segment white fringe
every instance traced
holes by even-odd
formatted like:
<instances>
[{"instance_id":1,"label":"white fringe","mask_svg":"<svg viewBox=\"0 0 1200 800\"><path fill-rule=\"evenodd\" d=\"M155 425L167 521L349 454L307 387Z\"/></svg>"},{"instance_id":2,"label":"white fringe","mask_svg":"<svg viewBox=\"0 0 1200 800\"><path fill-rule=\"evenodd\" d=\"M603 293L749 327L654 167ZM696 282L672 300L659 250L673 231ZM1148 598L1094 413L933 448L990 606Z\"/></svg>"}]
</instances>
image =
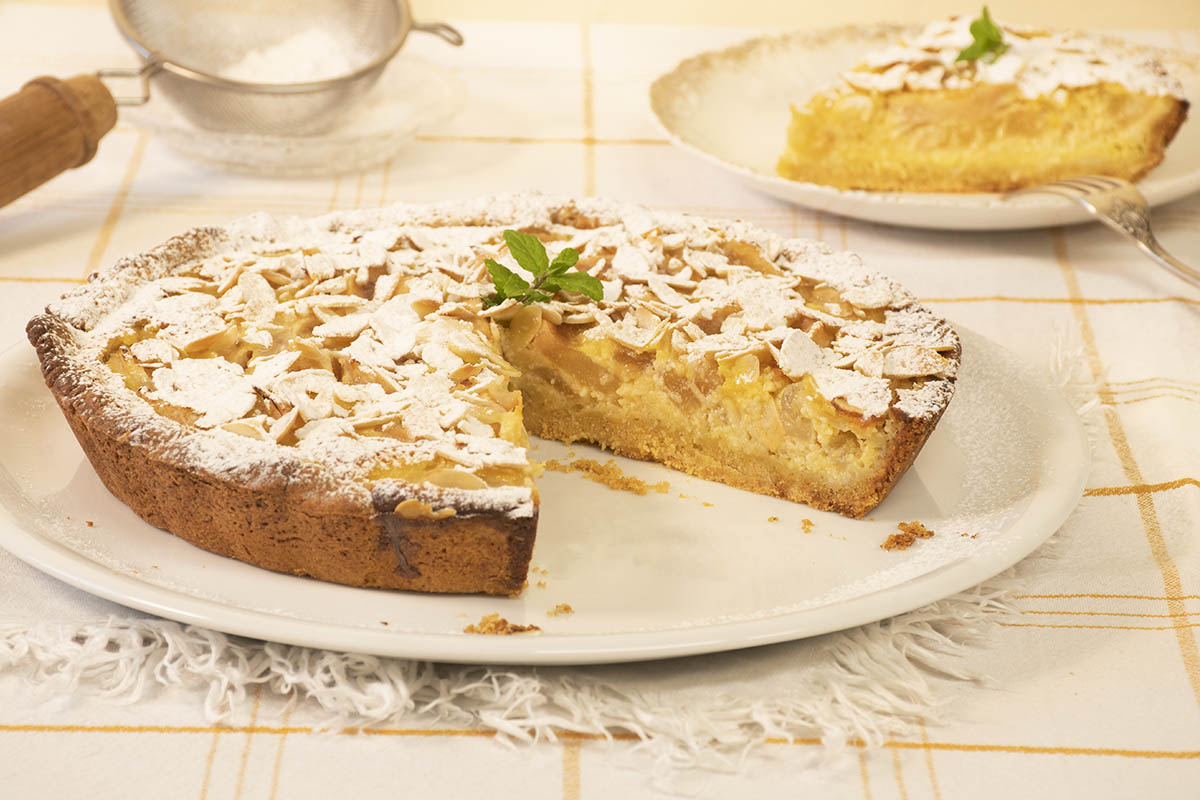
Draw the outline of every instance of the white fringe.
<instances>
[{"instance_id":1,"label":"white fringe","mask_svg":"<svg viewBox=\"0 0 1200 800\"><path fill-rule=\"evenodd\" d=\"M810 640L740 652L631 665L561 668L464 666L344 653L249 640L155 618L109 620L82 625L0 624L0 671L21 671L44 697L89 692L132 703L165 686L205 689L204 714L210 722L221 723L246 706L249 692L257 685L293 703L308 703L326 713L330 729L426 721L483 726L509 742L553 741L563 731L609 736L632 731L665 772L694 767L734 771L753 747L768 738L820 737L834 750L854 738L876 745L888 737L913 733L945 700L932 684L940 679L977 680L957 663L967 648L985 638L1016 579L1009 573L982 586L895 618Z\"/></svg>"}]
</instances>

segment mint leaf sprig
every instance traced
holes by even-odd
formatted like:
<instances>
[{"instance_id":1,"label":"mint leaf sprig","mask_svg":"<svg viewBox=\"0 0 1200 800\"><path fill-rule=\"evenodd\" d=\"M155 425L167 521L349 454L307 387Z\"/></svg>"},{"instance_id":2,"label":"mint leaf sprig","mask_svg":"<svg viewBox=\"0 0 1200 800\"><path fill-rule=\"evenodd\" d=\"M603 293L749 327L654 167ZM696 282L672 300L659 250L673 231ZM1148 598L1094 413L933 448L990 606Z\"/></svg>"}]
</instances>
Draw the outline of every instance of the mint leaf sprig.
<instances>
[{"instance_id":1,"label":"mint leaf sprig","mask_svg":"<svg viewBox=\"0 0 1200 800\"><path fill-rule=\"evenodd\" d=\"M987 63L993 62L1008 49L1008 45L1003 41L1001 29L991 19L988 8L984 5L982 11L982 16L972 21L969 27L970 32L974 38L972 44L962 50L954 60L958 61L972 61L982 58Z\"/></svg>"},{"instance_id":2,"label":"mint leaf sprig","mask_svg":"<svg viewBox=\"0 0 1200 800\"><path fill-rule=\"evenodd\" d=\"M552 300L554 294L560 291L577 292L598 303L603 297L603 286L599 280L579 270L572 270L579 258L579 253L572 248L565 248L551 262L543 244L536 236L513 230L505 230L503 235L510 252L520 267L529 272L534 278L532 283L493 259L486 259L485 263L496 291L482 297L484 308L489 308L510 299L515 299L526 305L535 302L546 302Z\"/></svg>"}]
</instances>

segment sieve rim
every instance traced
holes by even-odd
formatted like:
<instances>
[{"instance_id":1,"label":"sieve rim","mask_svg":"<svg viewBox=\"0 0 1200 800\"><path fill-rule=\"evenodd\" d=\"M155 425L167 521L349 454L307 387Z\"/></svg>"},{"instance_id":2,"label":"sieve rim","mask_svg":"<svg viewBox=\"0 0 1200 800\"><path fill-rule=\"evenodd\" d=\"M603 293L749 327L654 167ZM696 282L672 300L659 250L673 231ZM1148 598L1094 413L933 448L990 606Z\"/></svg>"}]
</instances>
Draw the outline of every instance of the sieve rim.
<instances>
[{"instance_id":1,"label":"sieve rim","mask_svg":"<svg viewBox=\"0 0 1200 800\"><path fill-rule=\"evenodd\" d=\"M109 11L120 33L146 63L155 65L156 70L163 70L183 78L220 88L278 95L305 94L336 88L382 69L399 51L413 27L413 20L407 0L391 0L400 17L396 32L386 48L365 65L345 74L314 81L290 83L265 83L237 80L187 66L164 56L151 48L142 40L121 6L121 0L108 0Z\"/></svg>"}]
</instances>

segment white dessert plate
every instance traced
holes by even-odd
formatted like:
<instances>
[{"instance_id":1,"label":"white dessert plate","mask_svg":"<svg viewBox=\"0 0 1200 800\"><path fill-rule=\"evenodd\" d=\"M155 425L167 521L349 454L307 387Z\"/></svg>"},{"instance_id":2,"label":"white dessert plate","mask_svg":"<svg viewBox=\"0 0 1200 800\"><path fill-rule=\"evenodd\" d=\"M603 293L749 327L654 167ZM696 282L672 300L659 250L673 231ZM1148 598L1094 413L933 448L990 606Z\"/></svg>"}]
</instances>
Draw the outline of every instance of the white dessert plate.
<instances>
[{"instance_id":1,"label":"white dessert plate","mask_svg":"<svg viewBox=\"0 0 1200 800\"><path fill-rule=\"evenodd\" d=\"M543 505L528 587L519 598L404 593L346 587L271 572L208 553L141 521L107 492L84 457L44 384L31 348L18 344L0 355L0 436L0 545L35 567L78 588L142 611L235 634L336 650L460 662L546 664L620 662L721 651L807 637L886 618L965 589L1003 570L1031 552L1059 527L1079 500L1089 468L1089 449L1077 415L1057 387L982 337L963 331L964 363L957 394L917 461L888 498L866 520L855 520L689 477L661 466L617 458L620 469L651 484L669 482L669 490L640 496L587 481L579 474L547 471L539 482ZM505 636L465 634L464 627L493 612L516 624L538 624L543 633ZM901 521L919 520L936 533L905 550L884 551L880 546ZM535 459L610 458L593 448L538 441ZM563 602L575 613L548 615Z\"/></svg>"},{"instance_id":2,"label":"white dessert plate","mask_svg":"<svg viewBox=\"0 0 1200 800\"><path fill-rule=\"evenodd\" d=\"M775 164L784 147L791 105L802 105L809 97L862 60L864 54L891 41L907 28L891 24L847 27L753 39L727 49L707 52L684 60L650 86L650 108L660 128L673 143L768 194L817 210L869 221L919 228L955 230L990 230L1036 228L1090 221L1088 213L1071 200L1052 196L1029 196L1008 200L997 194L886 193L846 190L785 179L775 174ZM1193 120L1182 125L1163 162L1138 184L1151 206L1169 202L1200 190L1200 124ZM1195 57L1163 50L1155 52L1184 85L1186 96L1200 98L1200 64Z\"/></svg>"},{"instance_id":3,"label":"white dessert plate","mask_svg":"<svg viewBox=\"0 0 1200 800\"><path fill-rule=\"evenodd\" d=\"M466 89L453 70L402 51L395 57L374 86L352 108L333 130L314 136L284 136L221 132L197 127L165 99L121 111L124 120L162 137L177 153L234 172L275 177L321 176L365 170L382 164L422 130L455 114L464 102Z\"/></svg>"}]
</instances>

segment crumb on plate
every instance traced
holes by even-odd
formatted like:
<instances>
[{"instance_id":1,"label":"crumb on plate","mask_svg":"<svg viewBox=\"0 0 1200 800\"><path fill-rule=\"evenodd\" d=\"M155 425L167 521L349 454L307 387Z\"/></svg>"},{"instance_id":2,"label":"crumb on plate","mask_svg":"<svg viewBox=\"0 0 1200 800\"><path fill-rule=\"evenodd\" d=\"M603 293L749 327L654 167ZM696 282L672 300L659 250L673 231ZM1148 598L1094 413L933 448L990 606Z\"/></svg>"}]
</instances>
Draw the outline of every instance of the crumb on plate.
<instances>
[{"instance_id":1,"label":"crumb on plate","mask_svg":"<svg viewBox=\"0 0 1200 800\"><path fill-rule=\"evenodd\" d=\"M541 464L545 469L567 473L578 472L588 479L617 490L629 491L644 496L652 490L661 494L667 493L671 487L667 481L651 484L624 473L617 465L615 459L610 459L604 464L594 460L584 458L566 462L551 459Z\"/></svg>"},{"instance_id":2,"label":"crumb on plate","mask_svg":"<svg viewBox=\"0 0 1200 800\"><path fill-rule=\"evenodd\" d=\"M464 633L473 634L496 635L508 635L541 632L540 628L535 625L518 625L510 622L496 613L483 616L478 623L469 624L463 629Z\"/></svg>"},{"instance_id":3,"label":"crumb on plate","mask_svg":"<svg viewBox=\"0 0 1200 800\"><path fill-rule=\"evenodd\" d=\"M881 544L881 548L888 551L897 550L905 550L917 540L931 538L935 533L918 521L897 523L898 533L890 534L883 544Z\"/></svg>"}]
</instances>

